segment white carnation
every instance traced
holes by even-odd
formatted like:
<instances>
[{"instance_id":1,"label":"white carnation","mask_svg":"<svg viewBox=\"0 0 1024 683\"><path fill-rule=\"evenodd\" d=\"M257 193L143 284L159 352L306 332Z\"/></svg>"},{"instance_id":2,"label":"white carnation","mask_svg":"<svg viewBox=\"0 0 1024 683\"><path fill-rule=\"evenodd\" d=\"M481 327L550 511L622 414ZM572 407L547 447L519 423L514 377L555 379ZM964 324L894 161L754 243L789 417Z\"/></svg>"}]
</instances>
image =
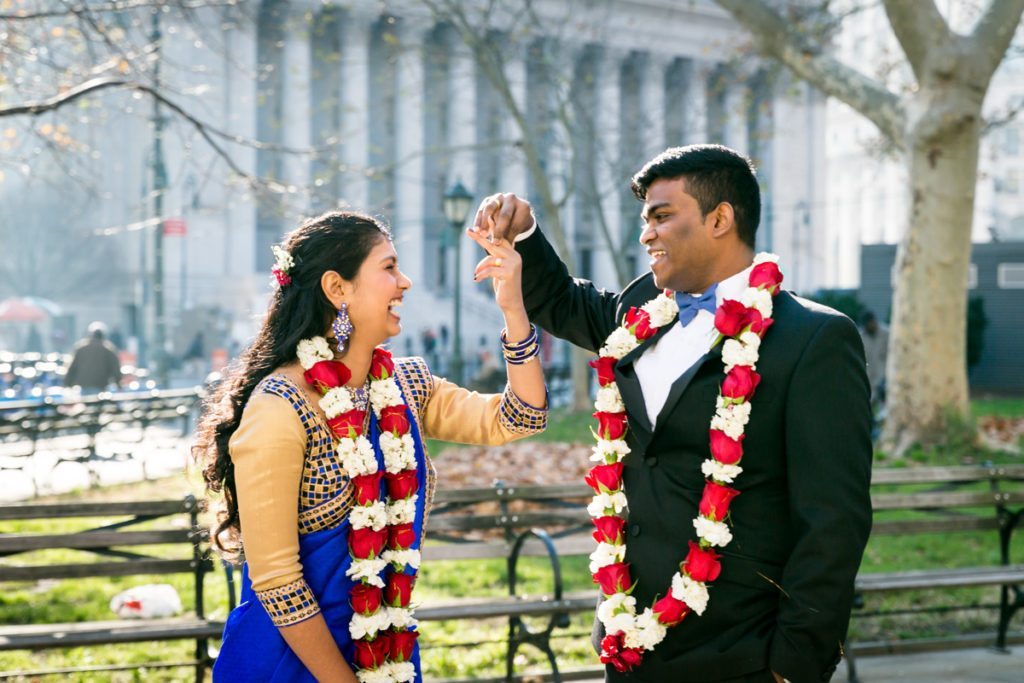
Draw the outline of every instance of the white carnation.
<instances>
[{"instance_id":1,"label":"white carnation","mask_svg":"<svg viewBox=\"0 0 1024 683\"><path fill-rule=\"evenodd\" d=\"M373 559L353 559L351 565L346 571L346 575L350 577L355 581L359 581L365 579L369 584L383 588L385 584L379 574L384 570L387 565L387 561L381 558Z\"/></svg>"},{"instance_id":2,"label":"white carnation","mask_svg":"<svg viewBox=\"0 0 1024 683\"><path fill-rule=\"evenodd\" d=\"M735 339L726 339L723 345L723 349L722 356L727 372L734 366L755 366L759 356L759 351L758 347L746 345Z\"/></svg>"},{"instance_id":3,"label":"white carnation","mask_svg":"<svg viewBox=\"0 0 1024 683\"><path fill-rule=\"evenodd\" d=\"M387 523L390 525L395 525L411 523L414 521L416 512L416 503L418 498L418 494L414 494L407 499L391 502L387 507Z\"/></svg>"},{"instance_id":4,"label":"white carnation","mask_svg":"<svg viewBox=\"0 0 1024 683\"><path fill-rule=\"evenodd\" d=\"M381 530L388 522L388 512L386 507L384 501L379 500L367 505L354 505L349 516L352 528L356 529L367 528L371 528L375 531Z\"/></svg>"},{"instance_id":5,"label":"white carnation","mask_svg":"<svg viewBox=\"0 0 1024 683\"><path fill-rule=\"evenodd\" d=\"M627 635L635 632L635 616L632 614L621 612L610 617L602 622L604 624L606 633L613 634L620 631Z\"/></svg>"},{"instance_id":6,"label":"white carnation","mask_svg":"<svg viewBox=\"0 0 1024 683\"><path fill-rule=\"evenodd\" d=\"M620 544L616 545L603 542L599 542L596 548L590 555L590 563L589 567L591 574L596 573L602 567L618 563L624 561L625 549L625 544Z\"/></svg>"},{"instance_id":7,"label":"white carnation","mask_svg":"<svg viewBox=\"0 0 1024 683\"><path fill-rule=\"evenodd\" d=\"M607 464L611 464L621 461L631 450L624 439L607 440L599 438L592 450L591 461L600 462Z\"/></svg>"},{"instance_id":8,"label":"white carnation","mask_svg":"<svg viewBox=\"0 0 1024 683\"><path fill-rule=\"evenodd\" d=\"M716 409L716 415L728 421L736 421L745 426L749 421L752 405L746 401L742 403L733 403L721 406Z\"/></svg>"},{"instance_id":9,"label":"white carnation","mask_svg":"<svg viewBox=\"0 0 1024 683\"><path fill-rule=\"evenodd\" d=\"M379 632L389 628L387 611L384 609L378 609L378 611L368 616L357 613L353 614L349 624L350 633L354 640L362 639L368 636L372 636Z\"/></svg>"},{"instance_id":10,"label":"white carnation","mask_svg":"<svg viewBox=\"0 0 1024 683\"><path fill-rule=\"evenodd\" d=\"M640 647L648 651L652 650L664 639L667 632L666 626L659 621L651 608L647 607L635 620L635 631L626 633L625 643L626 647Z\"/></svg>"},{"instance_id":11,"label":"white carnation","mask_svg":"<svg viewBox=\"0 0 1024 683\"><path fill-rule=\"evenodd\" d=\"M596 410L600 412L616 413L625 412L625 407L620 392L615 384L611 383L598 389L596 397L595 406Z\"/></svg>"},{"instance_id":12,"label":"white carnation","mask_svg":"<svg viewBox=\"0 0 1024 683\"><path fill-rule=\"evenodd\" d=\"M617 360L622 358L638 346L640 342L637 339L629 330L623 327L619 327L609 335L604 345L599 352L599 356L604 357L611 357Z\"/></svg>"},{"instance_id":13,"label":"white carnation","mask_svg":"<svg viewBox=\"0 0 1024 683\"><path fill-rule=\"evenodd\" d=\"M359 683L393 683L393 678L390 664L386 663L383 666L372 669L359 669L356 674Z\"/></svg>"},{"instance_id":14,"label":"white carnation","mask_svg":"<svg viewBox=\"0 0 1024 683\"><path fill-rule=\"evenodd\" d=\"M366 437L360 436L355 440L347 438L339 440L336 448L337 454L347 475L351 478L365 474L374 474L378 469L377 460L372 445Z\"/></svg>"},{"instance_id":15,"label":"white carnation","mask_svg":"<svg viewBox=\"0 0 1024 683\"><path fill-rule=\"evenodd\" d=\"M370 401L376 415L379 418L383 409L387 407L399 405L404 405L400 389L395 379L391 376L390 378L371 382L370 389Z\"/></svg>"},{"instance_id":16,"label":"white carnation","mask_svg":"<svg viewBox=\"0 0 1024 683\"><path fill-rule=\"evenodd\" d=\"M710 425L711 429L718 430L723 432L732 439L737 440L744 432L744 423L733 417L717 414L713 417Z\"/></svg>"},{"instance_id":17,"label":"white carnation","mask_svg":"<svg viewBox=\"0 0 1024 683\"><path fill-rule=\"evenodd\" d=\"M777 264L779 260L779 256L773 253L767 252L759 252L755 257L753 263L754 265L758 265L762 263L769 262L775 263Z\"/></svg>"},{"instance_id":18,"label":"white carnation","mask_svg":"<svg viewBox=\"0 0 1024 683\"><path fill-rule=\"evenodd\" d=\"M324 337L317 336L310 339L306 339L302 340L298 343L296 352L301 366L306 370L310 369L318 362L324 360L333 360L333 354L327 341Z\"/></svg>"},{"instance_id":19,"label":"white carnation","mask_svg":"<svg viewBox=\"0 0 1024 683\"><path fill-rule=\"evenodd\" d=\"M414 618L412 609L398 607L387 607L387 612L390 622L391 628L405 629L411 626L416 626L418 621Z\"/></svg>"},{"instance_id":20,"label":"white carnation","mask_svg":"<svg viewBox=\"0 0 1024 683\"><path fill-rule=\"evenodd\" d=\"M391 679L397 683L407 683L415 680L416 674L414 665L410 662L387 662L384 666L388 668Z\"/></svg>"},{"instance_id":21,"label":"white carnation","mask_svg":"<svg viewBox=\"0 0 1024 683\"><path fill-rule=\"evenodd\" d=\"M709 598L708 591L704 583L697 581L681 573L677 573L673 578L672 582L671 593L675 599L685 602L689 608L700 616L706 608Z\"/></svg>"},{"instance_id":22,"label":"white carnation","mask_svg":"<svg viewBox=\"0 0 1024 683\"><path fill-rule=\"evenodd\" d=\"M728 525L723 522L717 522L701 515L693 520L694 527L698 536L714 546L723 547L732 541L732 535Z\"/></svg>"},{"instance_id":23,"label":"white carnation","mask_svg":"<svg viewBox=\"0 0 1024 683\"><path fill-rule=\"evenodd\" d=\"M383 552L381 557L388 562L401 567L408 565L414 569L416 569L420 566L421 558L420 550L412 549L395 550L389 549Z\"/></svg>"},{"instance_id":24,"label":"white carnation","mask_svg":"<svg viewBox=\"0 0 1024 683\"><path fill-rule=\"evenodd\" d=\"M598 517L605 516L607 509L613 509L615 514L619 514L627 505L626 498L624 492L620 491L611 494L607 493L596 494L591 502L588 506L588 513L593 517Z\"/></svg>"},{"instance_id":25,"label":"white carnation","mask_svg":"<svg viewBox=\"0 0 1024 683\"><path fill-rule=\"evenodd\" d=\"M635 617L636 599L632 596L621 593L617 593L605 599L599 606L597 613L598 618L606 627L608 633L613 633L618 630L626 630L622 627L631 628ZM613 629L608 624L614 619L623 614L627 619L620 619L619 628Z\"/></svg>"},{"instance_id":26,"label":"white carnation","mask_svg":"<svg viewBox=\"0 0 1024 683\"><path fill-rule=\"evenodd\" d=\"M328 419L332 419L337 416L355 409L355 405L352 399L351 391L344 387L336 387L331 389L320 399L319 404L324 411Z\"/></svg>"},{"instance_id":27,"label":"white carnation","mask_svg":"<svg viewBox=\"0 0 1024 683\"><path fill-rule=\"evenodd\" d=\"M737 339L749 349L759 349L761 342L761 337L757 333L750 331L742 333Z\"/></svg>"},{"instance_id":28,"label":"white carnation","mask_svg":"<svg viewBox=\"0 0 1024 683\"><path fill-rule=\"evenodd\" d=\"M741 294L740 302L749 308L756 308L761 314L765 318L771 317L773 308L772 296L770 292L766 290L749 287Z\"/></svg>"},{"instance_id":29,"label":"white carnation","mask_svg":"<svg viewBox=\"0 0 1024 683\"><path fill-rule=\"evenodd\" d=\"M707 459L702 464L702 472L705 477L709 477L723 483L731 483L742 473L743 469L738 465L727 465L719 462L713 459Z\"/></svg>"},{"instance_id":30,"label":"white carnation","mask_svg":"<svg viewBox=\"0 0 1024 683\"><path fill-rule=\"evenodd\" d=\"M408 433L398 437L391 433L384 432L380 436L379 442L384 456L386 471L393 474L416 467L415 452L415 446L412 436Z\"/></svg>"},{"instance_id":31,"label":"white carnation","mask_svg":"<svg viewBox=\"0 0 1024 683\"><path fill-rule=\"evenodd\" d=\"M673 297L662 294L643 305L641 309L648 313L652 326L660 328L673 321L678 314L678 305Z\"/></svg>"}]
</instances>

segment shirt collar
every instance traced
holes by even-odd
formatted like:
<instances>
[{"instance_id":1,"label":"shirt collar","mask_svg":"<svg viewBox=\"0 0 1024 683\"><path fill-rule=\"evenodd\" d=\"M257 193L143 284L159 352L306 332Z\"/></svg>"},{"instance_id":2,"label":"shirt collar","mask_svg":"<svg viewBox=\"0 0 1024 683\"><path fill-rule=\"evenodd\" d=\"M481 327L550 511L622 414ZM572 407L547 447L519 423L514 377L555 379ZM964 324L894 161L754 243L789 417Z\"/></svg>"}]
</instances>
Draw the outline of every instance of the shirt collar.
<instances>
[{"instance_id":1,"label":"shirt collar","mask_svg":"<svg viewBox=\"0 0 1024 683\"><path fill-rule=\"evenodd\" d=\"M738 300L748 285L750 274L753 268L753 264L745 269L721 281L718 285L716 292L716 306L721 306L722 302L727 299Z\"/></svg>"}]
</instances>

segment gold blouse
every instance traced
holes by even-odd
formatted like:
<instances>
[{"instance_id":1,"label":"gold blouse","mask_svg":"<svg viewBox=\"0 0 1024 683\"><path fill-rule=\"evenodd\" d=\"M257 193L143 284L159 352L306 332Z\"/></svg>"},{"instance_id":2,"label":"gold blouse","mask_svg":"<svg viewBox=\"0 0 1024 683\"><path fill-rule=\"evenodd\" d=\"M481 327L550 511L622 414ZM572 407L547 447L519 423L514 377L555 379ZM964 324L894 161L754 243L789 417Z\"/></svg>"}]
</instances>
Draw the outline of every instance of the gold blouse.
<instances>
[{"instance_id":1,"label":"gold blouse","mask_svg":"<svg viewBox=\"0 0 1024 683\"><path fill-rule=\"evenodd\" d=\"M254 390L228 446L234 467L243 548L254 592L277 626L294 624L320 612L316 601L305 581L299 557L299 536L339 525L352 507L352 494L347 477L334 452L334 436L319 411L311 407L304 392L286 377L277 373L264 379ZM433 376L421 357L395 358L396 378L423 439L432 438L451 442L498 445L544 430L548 408L535 408L524 403L507 386L503 394L482 395ZM426 505L428 510L436 485L436 472L424 447L427 462Z\"/></svg>"}]
</instances>

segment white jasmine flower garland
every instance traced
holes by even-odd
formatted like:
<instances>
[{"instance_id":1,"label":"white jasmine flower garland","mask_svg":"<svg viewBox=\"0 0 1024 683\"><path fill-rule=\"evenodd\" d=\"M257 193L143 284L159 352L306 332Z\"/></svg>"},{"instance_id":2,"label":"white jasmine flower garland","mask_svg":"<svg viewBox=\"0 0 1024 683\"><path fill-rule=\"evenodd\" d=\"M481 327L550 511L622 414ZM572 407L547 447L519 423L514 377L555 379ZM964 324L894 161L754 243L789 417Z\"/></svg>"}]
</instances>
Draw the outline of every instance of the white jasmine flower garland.
<instances>
[{"instance_id":1,"label":"white jasmine flower garland","mask_svg":"<svg viewBox=\"0 0 1024 683\"><path fill-rule=\"evenodd\" d=\"M613 645L602 649L601 661L631 670L636 657L624 661L619 654L624 649L631 649L640 656L653 649L664 639L668 628L679 622L690 611L702 615L710 598L707 585L689 575L684 564L680 572L673 576L669 595L661 600L683 603L682 609L655 612L648 606L638 616L635 598L627 594L631 587L627 565L624 561L626 548L624 538L614 525L604 526L606 516L621 516L627 505L621 481L614 482L615 471L607 467L620 462L631 451L626 443L625 408L618 387L606 377L597 394L595 405L600 424L590 459L597 463L588 476L599 487L587 509L596 520L598 543L590 558L590 570L596 582L601 583L605 598L598 609L598 617ZM751 406L745 399L724 398L720 392L710 427L729 439L712 438L712 457L702 463L701 470L709 484L705 492L722 495L723 499L709 501L708 508L716 520L700 514L692 521L701 548L723 547L732 541L732 533L726 521L729 501L738 492L727 487L744 471L735 452L736 444L741 441L750 418ZM763 320L771 317L774 295L779 289L783 277L772 264L778 263L777 255L762 253L755 256L750 283L738 301L748 309L756 309ZM722 357L725 373L737 366L749 367L751 372L756 369L764 327L754 333L749 325L723 342ZM609 335L599 352L598 367L620 359L642 343L624 322ZM679 312L672 292L666 291L642 306L654 331L674 322ZM682 614L663 623L659 617L666 613ZM717 448L734 450L717 452Z\"/></svg>"}]
</instances>

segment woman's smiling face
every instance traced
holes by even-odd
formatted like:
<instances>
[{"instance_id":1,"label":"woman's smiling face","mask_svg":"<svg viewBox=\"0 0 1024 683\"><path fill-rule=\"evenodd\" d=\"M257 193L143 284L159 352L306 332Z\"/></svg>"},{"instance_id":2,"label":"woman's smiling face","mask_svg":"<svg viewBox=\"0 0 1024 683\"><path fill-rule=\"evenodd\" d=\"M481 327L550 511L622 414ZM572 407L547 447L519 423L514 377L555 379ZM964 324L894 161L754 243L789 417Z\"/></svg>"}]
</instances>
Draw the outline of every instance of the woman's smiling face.
<instances>
[{"instance_id":1,"label":"woman's smiling face","mask_svg":"<svg viewBox=\"0 0 1024 683\"><path fill-rule=\"evenodd\" d=\"M392 242L387 239L381 239L365 259L356 276L350 283L351 295L345 298L353 327L353 339L375 347L401 332L400 308L405 293L412 285L412 281L399 270L397 253Z\"/></svg>"}]
</instances>

